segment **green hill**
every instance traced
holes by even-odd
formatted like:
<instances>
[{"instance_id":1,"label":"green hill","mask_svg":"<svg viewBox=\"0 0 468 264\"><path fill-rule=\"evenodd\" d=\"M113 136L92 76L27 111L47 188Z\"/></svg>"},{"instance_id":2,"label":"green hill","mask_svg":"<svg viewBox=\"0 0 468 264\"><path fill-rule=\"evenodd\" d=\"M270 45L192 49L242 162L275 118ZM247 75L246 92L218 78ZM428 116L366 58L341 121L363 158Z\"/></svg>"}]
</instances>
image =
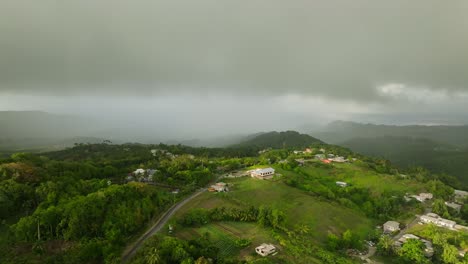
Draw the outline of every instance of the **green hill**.
<instances>
[{"instance_id":1,"label":"green hill","mask_svg":"<svg viewBox=\"0 0 468 264\"><path fill-rule=\"evenodd\" d=\"M291 131L279 132L274 131L266 133L257 134L240 143L234 146L248 147L265 148L302 148L307 147L313 144L323 143L323 142L309 135L299 133L295 131Z\"/></svg>"},{"instance_id":2,"label":"green hill","mask_svg":"<svg viewBox=\"0 0 468 264\"><path fill-rule=\"evenodd\" d=\"M446 173L457 177L464 185L468 185L468 176L466 172L468 171L468 150L459 149L450 145L440 143L427 139L404 137L399 137L383 136L385 137L365 138L356 138L340 143L339 145L349 148L356 152L369 156L382 157L391 161L396 165L404 168L420 166L424 167L436 173Z\"/></svg>"}]
</instances>

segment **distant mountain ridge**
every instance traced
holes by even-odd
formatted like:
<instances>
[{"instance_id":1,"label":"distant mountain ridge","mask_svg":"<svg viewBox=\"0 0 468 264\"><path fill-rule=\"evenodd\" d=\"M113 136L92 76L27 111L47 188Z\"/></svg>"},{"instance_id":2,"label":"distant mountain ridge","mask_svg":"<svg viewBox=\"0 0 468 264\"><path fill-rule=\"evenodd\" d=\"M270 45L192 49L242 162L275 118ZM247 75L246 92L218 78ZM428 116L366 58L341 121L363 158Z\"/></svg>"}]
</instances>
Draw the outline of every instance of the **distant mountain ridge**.
<instances>
[{"instance_id":1,"label":"distant mountain ridge","mask_svg":"<svg viewBox=\"0 0 468 264\"><path fill-rule=\"evenodd\" d=\"M468 147L468 125L458 126L436 125L432 126L422 125L411 125L405 126L387 125L365 124L347 121L333 121L324 128L319 131L312 132L311 134L328 143L338 144L351 139L358 138L370 138L386 136L424 138L437 142L462 147Z\"/></svg>"},{"instance_id":2,"label":"distant mountain ridge","mask_svg":"<svg viewBox=\"0 0 468 264\"><path fill-rule=\"evenodd\" d=\"M324 143L322 141L309 135L305 134L301 134L295 131L287 131L281 132L271 131L273 132L258 133L248 137L240 143L233 146L247 147L268 148L268 147L275 148L303 148L309 146L312 144Z\"/></svg>"},{"instance_id":3,"label":"distant mountain ridge","mask_svg":"<svg viewBox=\"0 0 468 264\"><path fill-rule=\"evenodd\" d=\"M445 173L456 177L466 186L468 186L468 140L468 126L424 126L420 125L402 126L363 124L353 122L339 121L331 122L324 130L314 133L318 138L326 142L348 148L355 152L365 155L377 157L382 157L403 168L414 166L422 166L436 173Z\"/></svg>"}]
</instances>

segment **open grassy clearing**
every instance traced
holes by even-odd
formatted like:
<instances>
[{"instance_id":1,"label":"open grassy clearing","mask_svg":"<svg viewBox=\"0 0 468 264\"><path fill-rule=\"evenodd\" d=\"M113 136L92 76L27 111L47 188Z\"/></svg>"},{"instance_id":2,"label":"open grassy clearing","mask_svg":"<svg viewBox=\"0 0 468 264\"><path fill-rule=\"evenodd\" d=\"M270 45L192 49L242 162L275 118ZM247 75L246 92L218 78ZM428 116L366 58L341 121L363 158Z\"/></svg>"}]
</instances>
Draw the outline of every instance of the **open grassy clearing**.
<instances>
[{"instance_id":1,"label":"open grassy clearing","mask_svg":"<svg viewBox=\"0 0 468 264\"><path fill-rule=\"evenodd\" d=\"M331 202L323 201L316 197L311 196L304 192L286 185L280 181L268 181L255 179L248 177L225 180L232 185L230 193L204 193L187 204L176 214L176 218L192 208L211 208L224 206L227 207L233 206L237 207L250 205L259 206L263 205L279 209L285 213L286 217L286 226L291 229L300 224L308 225L311 230L309 237L317 242L324 242L329 232L340 233L350 228L360 234L364 234L374 227L374 223L359 212L353 210Z\"/></svg>"},{"instance_id":2,"label":"open grassy clearing","mask_svg":"<svg viewBox=\"0 0 468 264\"><path fill-rule=\"evenodd\" d=\"M386 191L391 191L410 192L415 193L424 191L424 186L414 180L408 179L399 179L393 175L381 174L375 172L355 165L351 163L335 163L322 167L315 166L311 164L298 168L312 178L317 179L326 185L334 184L335 181L343 181L348 183L357 187L368 188L377 193L382 193ZM281 173L285 175L296 173L291 171L285 171L278 167L276 169Z\"/></svg>"},{"instance_id":3,"label":"open grassy clearing","mask_svg":"<svg viewBox=\"0 0 468 264\"><path fill-rule=\"evenodd\" d=\"M255 247L262 243L272 243L277 245L278 241L271 237L268 231L253 223L233 222L218 222L214 223L210 223L201 227L195 228L184 228L176 232L176 236L183 239L190 239L196 236L204 236L206 233L211 240L216 241L216 246L221 249L220 254L225 257L239 256L244 259L254 255ZM235 241L238 239L248 239L252 241L251 245L241 249L236 246Z\"/></svg>"}]
</instances>

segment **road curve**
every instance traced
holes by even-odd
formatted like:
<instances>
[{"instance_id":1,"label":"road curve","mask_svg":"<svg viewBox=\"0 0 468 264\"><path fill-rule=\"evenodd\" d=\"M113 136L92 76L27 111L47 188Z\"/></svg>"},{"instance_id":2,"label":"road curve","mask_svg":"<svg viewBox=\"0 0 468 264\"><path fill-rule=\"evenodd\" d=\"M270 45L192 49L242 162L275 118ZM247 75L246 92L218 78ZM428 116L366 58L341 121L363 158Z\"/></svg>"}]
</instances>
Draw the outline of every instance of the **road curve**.
<instances>
[{"instance_id":1,"label":"road curve","mask_svg":"<svg viewBox=\"0 0 468 264\"><path fill-rule=\"evenodd\" d=\"M156 233L160 231L162 228L173 215L177 211L184 205L188 202L202 193L206 191L206 188L203 188L192 194L188 197L178 203L174 205L166 211L150 229L146 232L134 243L125 250L122 256L121 263L125 263L131 259L146 240Z\"/></svg>"}]
</instances>

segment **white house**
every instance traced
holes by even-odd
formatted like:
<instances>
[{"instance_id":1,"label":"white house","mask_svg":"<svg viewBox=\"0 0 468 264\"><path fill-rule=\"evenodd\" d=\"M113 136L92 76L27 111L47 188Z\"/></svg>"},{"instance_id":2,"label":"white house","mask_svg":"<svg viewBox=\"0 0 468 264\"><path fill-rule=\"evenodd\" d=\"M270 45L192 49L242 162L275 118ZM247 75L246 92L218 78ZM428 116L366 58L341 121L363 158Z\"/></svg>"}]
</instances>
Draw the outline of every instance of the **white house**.
<instances>
[{"instance_id":1,"label":"white house","mask_svg":"<svg viewBox=\"0 0 468 264\"><path fill-rule=\"evenodd\" d=\"M337 185L341 187L346 187L349 185L345 182L337 181L336 184Z\"/></svg>"},{"instance_id":2,"label":"white house","mask_svg":"<svg viewBox=\"0 0 468 264\"><path fill-rule=\"evenodd\" d=\"M462 205L455 203L449 202L445 202L445 205L448 207L450 207L454 209L458 212L460 212L460 211L462 207Z\"/></svg>"},{"instance_id":3,"label":"white house","mask_svg":"<svg viewBox=\"0 0 468 264\"><path fill-rule=\"evenodd\" d=\"M271 179L273 176L275 172L275 170L274 169L270 167L270 168L257 169L250 172L251 176L259 179Z\"/></svg>"},{"instance_id":4,"label":"white house","mask_svg":"<svg viewBox=\"0 0 468 264\"><path fill-rule=\"evenodd\" d=\"M214 185L211 185L211 187L214 191L219 192L224 192L228 191L227 184L223 182L219 182Z\"/></svg>"},{"instance_id":5,"label":"white house","mask_svg":"<svg viewBox=\"0 0 468 264\"><path fill-rule=\"evenodd\" d=\"M390 233L401 230L400 229L400 224L398 222L394 221L387 221L383 226L384 232L389 233Z\"/></svg>"},{"instance_id":6,"label":"white house","mask_svg":"<svg viewBox=\"0 0 468 264\"><path fill-rule=\"evenodd\" d=\"M134 171L134 175L138 175L146 173L145 172L145 170L141 168L138 169Z\"/></svg>"},{"instance_id":7,"label":"white house","mask_svg":"<svg viewBox=\"0 0 468 264\"><path fill-rule=\"evenodd\" d=\"M421 222L426 223L432 223L438 226L447 228L452 229L455 227L456 224L457 223L451 220L445 219L434 213L429 213L420 217Z\"/></svg>"},{"instance_id":8,"label":"white house","mask_svg":"<svg viewBox=\"0 0 468 264\"><path fill-rule=\"evenodd\" d=\"M271 244L266 244L264 243L257 247L256 246L255 252L264 257L272 254L276 252L276 250L275 246Z\"/></svg>"}]
</instances>

